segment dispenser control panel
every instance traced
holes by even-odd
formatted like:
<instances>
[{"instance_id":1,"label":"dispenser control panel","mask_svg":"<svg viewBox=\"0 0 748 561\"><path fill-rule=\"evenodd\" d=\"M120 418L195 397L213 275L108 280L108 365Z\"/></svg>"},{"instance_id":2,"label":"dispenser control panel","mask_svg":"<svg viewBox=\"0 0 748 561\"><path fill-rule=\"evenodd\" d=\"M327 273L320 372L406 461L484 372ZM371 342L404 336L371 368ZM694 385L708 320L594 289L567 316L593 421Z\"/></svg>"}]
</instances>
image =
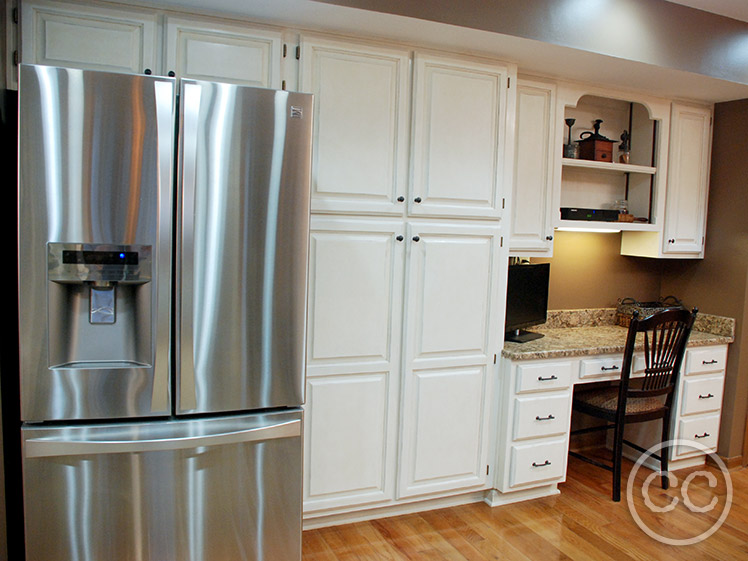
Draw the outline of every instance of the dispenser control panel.
<instances>
[{"instance_id":1,"label":"dispenser control panel","mask_svg":"<svg viewBox=\"0 0 748 561\"><path fill-rule=\"evenodd\" d=\"M98 285L102 283L123 283L128 284L149 282L152 278L151 265L151 245L80 244L76 243L48 243L48 277L50 281L61 283L90 283Z\"/></svg>"}]
</instances>

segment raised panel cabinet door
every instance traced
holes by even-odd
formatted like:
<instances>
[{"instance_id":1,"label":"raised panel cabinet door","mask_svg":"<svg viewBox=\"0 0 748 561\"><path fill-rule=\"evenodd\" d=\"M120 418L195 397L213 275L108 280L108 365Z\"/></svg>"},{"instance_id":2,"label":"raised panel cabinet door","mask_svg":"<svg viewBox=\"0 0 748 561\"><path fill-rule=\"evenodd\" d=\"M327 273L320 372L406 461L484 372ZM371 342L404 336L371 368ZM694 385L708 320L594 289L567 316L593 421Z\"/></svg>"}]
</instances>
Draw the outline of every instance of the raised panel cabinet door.
<instances>
[{"instance_id":1,"label":"raised panel cabinet door","mask_svg":"<svg viewBox=\"0 0 748 561\"><path fill-rule=\"evenodd\" d=\"M687 106L674 103L672 107L667 192L663 241L663 253L672 254L703 254L704 236L705 236L711 144L711 113L710 109Z\"/></svg>"},{"instance_id":2,"label":"raised panel cabinet door","mask_svg":"<svg viewBox=\"0 0 748 561\"><path fill-rule=\"evenodd\" d=\"M514 174L512 193L509 245L510 252L524 255L528 253L550 255L552 251L551 199L553 192L554 130L555 100L555 85L520 79L517 86L517 99L515 133Z\"/></svg>"},{"instance_id":3,"label":"raised panel cabinet door","mask_svg":"<svg viewBox=\"0 0 748 561\"><path fill-rule=\"evenodd\" d=\"M157 41L157 13L121 8L113 8L56 2L25 2L21 4L22 18L22 60L26 63L130 73L159 72Z\"/></svg>"},{"instance_id":4,"label":"raised panel cabinet door","mask_svg":"<svg viewBox=\"0 0 748 561\"><path fill-rule=\"evenodd\" d=\"M503 193L505 178L505 140L508 81L508 69L504 66L465 60L422 55L416 55L414 65L414 84L412 157L413 183L409 206L410 215L496 218L501 216Z\"/></svg>"},{"instance_id":5,"label":"raised panel cabinet door","mask_svg":"<svg viewBox=\"0 0 748 561\"><path fill-rule=\"evenodd\" d=\"M447 364L487 364L500 345L497 336L496 319L500 310L497 287L498 283L499 252L501 244L500 227L487 224L456 224L413 222L409 224L406 295L406 345L405 362L408 368L417 368Z\"/></svg>"},{"instance_id":6,"label":"raised panel cabinet door","mask_svg":"<svg viewBox=\"0 0 748 561\"><path fill-rule=\"evenodd\" d=\"M308 304L307 366L309 375L328 374L337 366L344 370L353 363L360 372L365 367L372 371L391 371L398 366L400 355L400 345L404 241L402 233L403 225L398 221L325 218L314 216L311 223Z\"/></svg>"},{"instance_id":7,"label":"raised panel cabinet door","mask_svg":"<svg viewBox=\"0 0 748 561\"><path fill-rule=\"evenodd\" d=\"M182 18L167 17L165 29L166 60L165 72L173 71L177 76L202 80L226 82L258 87L281 89L281 64L282 50L280 32L250 27Z\"/></svg>"},{"instance_id":8,"label":"raised panel cabinet door","mask_svg":"<svg viewBox=\"0 0 748 561\"><path fill-rule=\"evenodd\" d=\"M325 212L403 215L407 193L407 172L410 90L410 51L400 50L302 36L301 45L300 83L302 91L315 94L314 154L312 186L312 210Z\"/></svg>"},{"instance_id":9,"label":"raised panel cabinet door","mask_svg":"<svg viewBox=\"0 0 748 561\"><path fill-rule=\"evenodd\" d=\"M310 377L307 382L307 401L305 407L305 428L304 513L326 509L378 502L392 498L394 494L394 478L392 474L395 450L393 432L396 419L391 399L392 380L389 372L352 373Z\"/></svg>"},{"instance_id":10,"label":"raised panel cabinet door","mask_svg":"<svg viewBox=\"0 0 748 561\"><path fill-rule=\"evenodd\" d=\"M487 367L481 365L453 368L416 370L409 373L407 395L403 401L401 455L399 479L399 496L404 497L437 492L480 487L487 483L487 409L485 397L488 391Z\"/></svg>"},{"instance_id":11,"label":"raised panel cabinet door","mask_svg":"<svg viewBox=\"0 0 748 561\"><path fill-rule=\"evenodd\" d=\"M497 293L500 239L500 228L496 226L414 222L409 225L405 317L403 392L401 403L401 452L399 494L405 496L479 487L486 482L488 404L495 353L501 347L497 337L500 312Z\"/></svg>"}]
</instances>

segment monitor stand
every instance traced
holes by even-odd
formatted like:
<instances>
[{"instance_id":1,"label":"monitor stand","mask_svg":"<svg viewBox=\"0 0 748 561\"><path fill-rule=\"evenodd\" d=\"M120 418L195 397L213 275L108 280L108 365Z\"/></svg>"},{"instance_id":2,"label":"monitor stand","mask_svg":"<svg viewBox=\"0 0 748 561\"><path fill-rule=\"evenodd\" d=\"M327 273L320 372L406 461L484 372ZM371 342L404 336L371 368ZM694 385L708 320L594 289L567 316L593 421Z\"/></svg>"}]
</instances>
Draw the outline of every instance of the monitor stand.
<instances>
[{"instance_id":1,"label":"monitor stand","mask_svg":"<svg viewBox=\"0 0 748 561\"><path fill-rule=\"evenodd\" d=\"M518 343L523 343L534 340L544 337L545 334L518 329L512 331L506 332L505 337L505 341L517 342Z\"/></svg>"}]
</instances>

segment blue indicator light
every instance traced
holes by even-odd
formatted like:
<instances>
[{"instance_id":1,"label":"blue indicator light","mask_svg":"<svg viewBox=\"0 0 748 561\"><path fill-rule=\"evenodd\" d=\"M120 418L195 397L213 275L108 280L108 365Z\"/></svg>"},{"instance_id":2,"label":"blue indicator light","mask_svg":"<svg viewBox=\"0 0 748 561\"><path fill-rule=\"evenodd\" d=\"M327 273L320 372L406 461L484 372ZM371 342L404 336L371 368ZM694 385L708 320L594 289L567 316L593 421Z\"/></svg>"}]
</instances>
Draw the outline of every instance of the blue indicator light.
<instances>
[{"instance_id":1,"label":"blue indicator light","mask_svg":"<svg viewBox=\"0 0 748 561\"><path fill-rule=\"evenodd\" d=\"M124 253L120 253L119 256L122 260L123 259L125 258L125 254Z\"/></svg>"}]
</instances>

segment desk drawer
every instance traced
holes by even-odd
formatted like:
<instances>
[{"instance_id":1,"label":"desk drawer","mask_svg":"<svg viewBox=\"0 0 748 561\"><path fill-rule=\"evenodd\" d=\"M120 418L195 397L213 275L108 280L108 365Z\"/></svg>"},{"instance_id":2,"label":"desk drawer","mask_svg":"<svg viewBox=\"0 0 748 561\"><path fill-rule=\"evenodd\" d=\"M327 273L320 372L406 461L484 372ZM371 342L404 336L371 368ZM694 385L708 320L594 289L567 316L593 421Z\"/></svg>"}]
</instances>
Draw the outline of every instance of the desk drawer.
<instances>
[{"instance_id":1,"label":"desk drawer","mask_svg":"<svg viewBox=\"0 0 748 561\"><path fill-rule=\"evenodd\" d=\"M511 446L511 463L509 483L510 487L518 486L533 483L546 482L564 477L565 471L565 463L567 451L566 439L535 444L519 445Z\"/></svg>"},{"instance_id":2,"label":"desk drawer","mask_svg":"<svg viewBox=\"0 0 748 561\"><path fill-rule=\"evenodd\" d=\"M678 428L678 439L688 441L693 441L705 446L711 451L716 450L719 432L720 418L720 414L704 415L680 420ZM678 446L675 453L675 457L679 457L703 454L706 452L696 449L686 446Z\"/></svg>"},{"instance_id":3,"label":"desk drawer","mask_svg":"<svg viewBox=\"0 0 748 561\"><path fill-rule=\"evenodd\" d=\"M705 347L707 348L688 350L686 354L685 365L685 375L700 373L713 372L719 372L725 370L727 355L727 349L724 347Z\"/></svg>"},{"instance_id":4,"label":"desk drawer","mask_svg":"<svg viewBox=\"0 0 748 561\"><path fill-rule=\"evenodd\" d=\"M623 360L623 356L616 356L612 357L606 357L590 359L583 359L580 363L580 378L598 378L607 377L613 379L620 377Z\"/></svg>"},{"instance_id":5,"label":"desk drawer","mask_svg":"<svg viewBox=\"0 0 748 561\"><path fill-rule=\"evenodd\" d=\"M570 387L572 374L572 362L558 362L556 363L530 364L522 364L517 366L517 382L516 393L562 389Z\"/></svg>"},{"instance_id":6,"label":"desk drawer","mask_svg":"<svg viewBox=\"0 0 748 561\"><path fill-rule=\"evenodd\" d=\"M720 410L722 403L724 376L720 376L698 377L685 379L683 385L683 393L681 407L681 414L686 415Z\"/></svg>"},{"instance_id":7,"label":"desk drawer","mask_svg":"<svg viewBox=\"0 0 748 561\"><path fill-rule=\"evenodd\" d=\"M568 429L571 397L568 392L563 395L547 397L515 397L514 412L514 433L512 437L516 440L565 434Z\"/></svg>"}]
</instances>

